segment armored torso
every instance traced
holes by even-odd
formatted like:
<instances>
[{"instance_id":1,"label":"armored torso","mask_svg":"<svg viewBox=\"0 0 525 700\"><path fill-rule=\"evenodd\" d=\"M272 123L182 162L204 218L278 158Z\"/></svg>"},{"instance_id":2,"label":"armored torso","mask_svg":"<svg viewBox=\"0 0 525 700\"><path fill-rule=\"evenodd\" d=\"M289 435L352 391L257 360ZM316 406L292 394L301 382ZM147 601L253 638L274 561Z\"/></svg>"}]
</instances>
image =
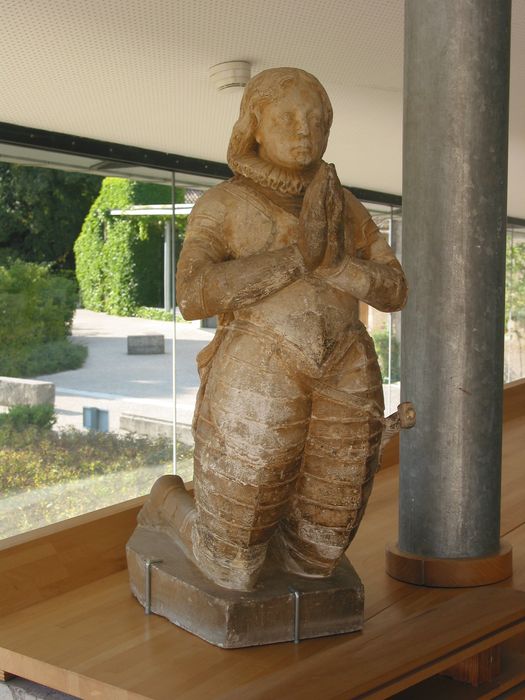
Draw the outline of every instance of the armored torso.
<instances>
[{"instance_id":1,"label":"armored torso","mask_svg":"<svg viewBox=\"0 0 525 700\"><path fill-rule=\"evenodd\" d=\"M248 322L256 332L277 336L291 352L299 352L309 369L314 372L323 365L341 340L347 341L350 333L358 327L358 302L354 297L333 287L323 278L313 273L295 281L267 297L233 311L233 322ZM244 178L237 177L207 192L199 202L199 209L192 218L190 229L194 229L197 219L206 224L209 232L213 224L214 238L220 235L227 250L227 259L234 260L250 257L259 253L284 249L297 241L299 224L298 216L275 203L258 191ZM348 230L345 237L351 239L352 232ZM349 230L351 222L345 222Z\"/></svg>"}]
</instances>

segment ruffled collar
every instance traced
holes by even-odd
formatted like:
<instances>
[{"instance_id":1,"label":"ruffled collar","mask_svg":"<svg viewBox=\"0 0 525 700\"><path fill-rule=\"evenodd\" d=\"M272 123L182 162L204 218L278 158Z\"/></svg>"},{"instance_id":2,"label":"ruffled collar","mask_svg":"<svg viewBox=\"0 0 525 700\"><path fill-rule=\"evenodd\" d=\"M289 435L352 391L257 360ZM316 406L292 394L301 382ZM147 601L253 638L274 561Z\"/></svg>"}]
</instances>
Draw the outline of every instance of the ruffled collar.
<instances>
[{"instance_id":1,"label":"ruffled collar","mask_svg":"<svg viewBox=\"0 0 525 700\"><path fill-rule=\"evenodd\" d=\"M264 187L269 188L283 194L302 195L313 178L320 164L315 164L306 170L300 171L286 169L263 160L255 154L248 154L234 157L230 160L229 165L232 171L249 179Z\"/></svg>"}]
</instances>

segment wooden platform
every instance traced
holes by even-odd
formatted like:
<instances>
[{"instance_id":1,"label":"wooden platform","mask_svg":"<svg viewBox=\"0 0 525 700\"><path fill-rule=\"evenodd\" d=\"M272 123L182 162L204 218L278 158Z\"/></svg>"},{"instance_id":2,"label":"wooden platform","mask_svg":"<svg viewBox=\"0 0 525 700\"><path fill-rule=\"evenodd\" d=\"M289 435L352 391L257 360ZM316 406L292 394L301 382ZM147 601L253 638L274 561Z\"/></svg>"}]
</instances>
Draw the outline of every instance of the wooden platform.
<instances>
[{"instance_id":1,"label":"wooden platform","mask_svg":"<svg viewBox=\"0 0 525 700\"><path fill-rule=\"evenodd\" d=\"M147 617L129 592L123 546L133 527L140 500L76 519L0 543L0 669L81 697L114 700L186 700L270 698L332 699L397 697L402 698L492 698L513 687L515 698L525 697L525 690L515 687L525 680L525 572L525 382L519 382L506 391L504 443L502 534L514 550L514 578L499 585L465 590L419 588L393 580L385 574L384 546L397 537L397 468L393 466L380 471L363 525L350 551L351 561L363 579L366 595L364 632L250 649L220 650L155 616ZM502 672L496 681L475 687L434 675L506 640L502 647Z\"/></svg>"}]
</instances>

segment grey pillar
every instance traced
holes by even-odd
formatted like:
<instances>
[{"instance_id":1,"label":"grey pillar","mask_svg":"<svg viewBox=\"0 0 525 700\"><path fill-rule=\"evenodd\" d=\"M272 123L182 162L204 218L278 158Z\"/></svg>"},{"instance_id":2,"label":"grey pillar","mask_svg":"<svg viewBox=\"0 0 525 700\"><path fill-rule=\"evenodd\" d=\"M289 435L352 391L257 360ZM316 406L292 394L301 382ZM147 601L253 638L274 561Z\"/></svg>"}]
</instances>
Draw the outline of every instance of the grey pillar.
<instances>
[{"instance_id":1,"label":"grey pillar","mask_svg":"<svg viewBox=\"0 0 525 700\"><path fill-rule=\"evenodd\" d=\"M402 398L415 402L418 426L402 436L401 447L399 549L417 556L448 558L490 557L499 550L503 360L504 286L510 22L511 0L407 0L405 7L404 167L403 190L403 262L409 282L410 300L404 312L402 330Z\"/></svg>"}]
</instances>

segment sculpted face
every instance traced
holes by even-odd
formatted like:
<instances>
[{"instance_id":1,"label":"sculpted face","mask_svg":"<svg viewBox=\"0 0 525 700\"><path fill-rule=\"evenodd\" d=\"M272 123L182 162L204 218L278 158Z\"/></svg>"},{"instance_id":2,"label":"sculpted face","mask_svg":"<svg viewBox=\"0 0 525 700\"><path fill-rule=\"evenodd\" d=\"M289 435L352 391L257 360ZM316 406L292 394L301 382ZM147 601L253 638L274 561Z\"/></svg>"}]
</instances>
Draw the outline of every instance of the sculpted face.
<instances>
[{"instance_id":1,"label":"sculpted face","mask_svg":"<svg viewBox=\"0 0 525 700\"><path fill-rule=\"evenodd\" d=\"M259 145L259 155L263 160L282 167L298 170L307 168L320 160L326 148L328 134L322 104L319 97L309 86L299 85L290 86L278 100L269 104L263 109L255 136L256 140Z\"/></svg>"}]
</instances>

